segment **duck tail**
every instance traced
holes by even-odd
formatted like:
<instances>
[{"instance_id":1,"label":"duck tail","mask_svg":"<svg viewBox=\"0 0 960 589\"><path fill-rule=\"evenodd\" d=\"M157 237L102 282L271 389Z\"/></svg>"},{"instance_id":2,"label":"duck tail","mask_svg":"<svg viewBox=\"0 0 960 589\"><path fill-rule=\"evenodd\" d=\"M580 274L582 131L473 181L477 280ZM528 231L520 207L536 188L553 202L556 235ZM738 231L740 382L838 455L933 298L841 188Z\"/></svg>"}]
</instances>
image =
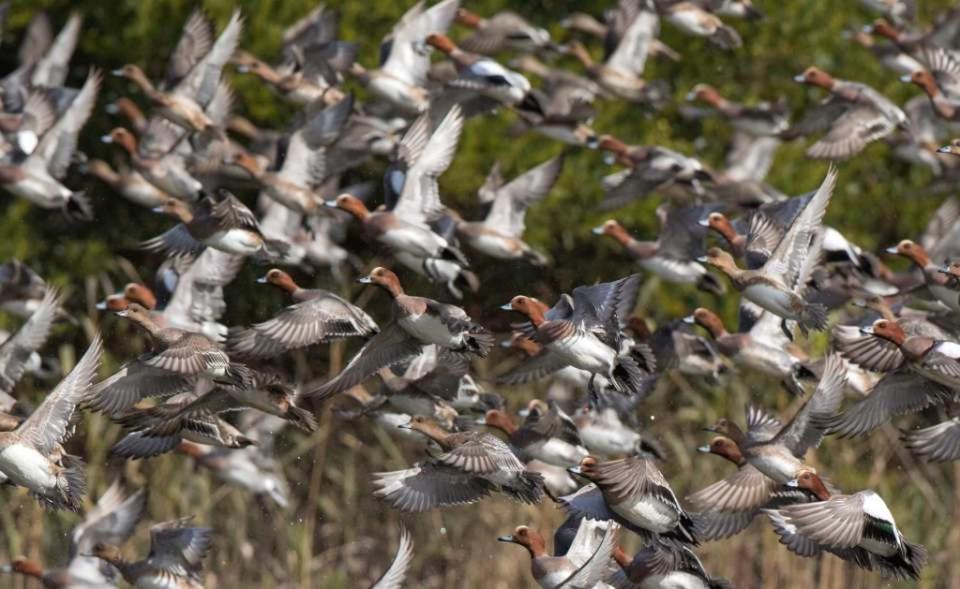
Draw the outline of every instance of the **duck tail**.
<instances>
[{"instance_id":1,"label":"duck tail","mask_svg":"<svg viewBox=\"0 0 960 589\"><path fill-rule=\"evenodd\" d=\"M545 493L544 478L540 473L529 471L523 471L512 481L510 485L503 488L503 490L517 500L524 503L531 504L536 504L541 501Z\"/></svg>"},{"instance_id":2,"label":"duck tail","mask_svg":"<svg viewBox=\"0 0 960 589\"><path fill-rule=\"evenodd\" d=\"M900 579L919 579L921 570L927 559L927 551L922 545L911 543L904 539L900 539L902 543L900 551L888 557L871 554L873 563L879 570L882 576Z\"/></svg>"},{"instance_id":3,"label":"duck tail","mask_svg":"<svg viewBox=\"0 0 960 589\"><path fill-rule=\"evenodd\" d=\"M477 293L480 287L480 281L477 275L472 271L462 268L454 280L454 282L462 284L472 292Z\"/></svg>"},{"instance_id":4,"label":"duck tail","mask_svg":"<svg viewBox=\"0 0 960 589\"><path fill-rule=\"evenodd\" d=\"M287 412L287 417L295 426L304 431L309 432L315 432L319 426L313 413L303 408L291 405Z\"/></svg>"},{"instance_id":5,"label":"duck tail","mask_svg":"<svg viewBox=\"0 0 960 589\"><path fill-rule=\"evenodd\" d=\"M701 275L697 280L697 288L703 291L717 295L723 295L726 291L724 283L719 280L716 275L710 272L708 272Z\"/></svg>"},{"instance_id":6,"label":"duck tail","mask_svg":"<svg viewBox=\"0 0 960 589\"><path fill-rule=\"evenodd\" d=\"M648 374L655 373L657 365L656 357L651 347L645 343L634 344L630 349L630 355L637 364L640 370Z\"/></svg>"},{"instance_id":7,"label":"duck tail","mask_svg":"<svg viewBox=\"0 0 960 589\"><path fill-rule=\"evenodd\" d=\"M78 513L82 507L82 500L86 490L85 464L79 457L68 454L63 454L62 463L57 474L56 489L56 495L35 495L45 504L57 509L64 509Z\"/></svg>"},{"instance_id":8,"label":"duck tail","mask_svg":"<svg viewBox=\"0 0 960 589\"><path fill-rule=\"evenodd\" d=\"M465 341L467 347L469 351L481 357L486 357L489 352L494 346L496 342L495 337L484 328L479 328L466 334Z\"/></svg>"},{"instance_id":9,"label":"duck tail","mask_svg":"<svg viewBox=\"0 0 960 589\"><path fill-rule=\"evenodd\" d=\"M128 434L111 448L110 455L130 459L141 459L154 457L172 451L177 448L181 440L179 435L160 437L149 437L138 431Z\"/></svg>"},{"instance_id":10,"label":"duck tail","mask_svg":"<svg viewBox=\"0 0 960 589\"><path fill-rule=\"evenodd\" d=\"M735 29L727 25L723 25L708 39L716 45L724 49L734 49L740 47L742 44L742 39Z\"/></svg>"},{"instance_id":11,"label":"duck tail","mask_svg":"<svg viewBox=\"0 0 960 589\"><path fill-rule=\"evenodd\" d=\"M282 263L286 262L291 250L291 245L285 241L272 239L264 238L263 255L267 262L277 262Z\"/></svg>"},{"instance_id":12,"label":"duck tail","mask_svg":"<svg viewBox=\"0 0 960 589\"><path fill-rule=\"evenodd\" d=\"M548 266L550 261L548 257L543 253L533 248L528 247L523 250L523 258L535 266L540 267Z\"/></svg>"},{"instance_id":13,"label":"duck tail","mask_svg":"<svg viewBox=\"0 0 960 589\"><path fill-rule=\"evenodd\" d=\"M67 216L72 219L84 221L89 221L93 219L93 211L92 204L88 196L82 191L77 191L72 193L66 202L64 210Z\"/></svg>"},{"instance_id":14,"label":"duck tail","mask_svg":"<svg viewBox=\"0 0 960 589\"><path fill-rule=\"evenodd\" d=\"M824 330L827 326L827 307L819 303L806 303L800 314L799 320L799 324L804 328L816 330Z\"/></svg>"}]
</instances>

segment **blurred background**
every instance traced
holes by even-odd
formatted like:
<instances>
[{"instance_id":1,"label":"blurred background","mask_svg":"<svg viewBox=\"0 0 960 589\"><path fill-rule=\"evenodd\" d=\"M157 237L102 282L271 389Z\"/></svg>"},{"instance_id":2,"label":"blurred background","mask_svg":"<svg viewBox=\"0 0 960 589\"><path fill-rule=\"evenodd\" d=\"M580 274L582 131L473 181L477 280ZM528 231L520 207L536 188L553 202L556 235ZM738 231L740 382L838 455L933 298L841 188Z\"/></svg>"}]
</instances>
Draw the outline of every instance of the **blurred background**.
<instances>
[{"instance_id":1,"label":"blurred background","mask_svg":"<svg viewBox=\"0 0 960 589\"><path fill-rule=\"evenodd\" d=\"M107 451L120 432L100 415L88 415L69 447L89 461L90 501L119 476L129 488L149 487L148 517L151 522L192 514L217 531L205 571L206 587L364 587L385 571L397 546L400 518L413 531L416 550L407 587L532 587L527 553L516 546L497 543L495 538L524 523L550 534L563 515L552 503L522 507L500 497L476 505L402 518L370 496L370 472L402 468L419 458L423 451L366 420L343 421L325 409L315 435L286 431L278 438L276 450L292 489L287 509L224 484L180 454L135 463L111 460ZM844 36L876 18L858 2L755 2L768 16L759 23L728 19L744 39L744 47L728 53L662 25L662 40L683 54L678 64L653 59L645 77L668 81L674 100L658 113L621 102L599 103L594 129L615 134L630 144L661 144L720 167L730 140L730 129L718 119L686 120L677 111L696 82L712 83L726 98L745 103L786 100L795 114L823 97L823 92L794 83L791 78L813 64L839 77L868 83L901 105L920 91L884 69L873 56ZM8 195L0 196L0 260L17 257L68 294L66 306L79 323L59 325L46 351L58 356L65 372L98 327L105 335L109 354L104 375L141 351L144 343L129 323L97 312L94 304L129 281L149 281L161 258L137 250L137 243L170 227L169 221L135 207L95 180L76 176L65 184L84 188L95 204L95 222L77 224ZM595 208L602 196L600 178L611 171L599 151L571 150L561 178L546 200L528 213L526 240L557 261L545 271L528 265L479 262L476 268L485 287L462 303L474 319L503 333L510 318L497 308L515 294L528 293L549 301L576 285L617 278L633 271L632 261L589 230L607 218ZM897 442L898 431L889 425L861 440L828 438L810 461L844 490L874 489L885 498L906 536L927 546L931 556L918 587L960 587L960 466L919 464ZM46 10L57 30L73 10L83 15L83 30L67 85L80 86L90 64L107 71L134 62L157 78L195 2L169 0L14 1L3 32L0 69L14 70L20 33L36 11ZM642 409L646 431L668 451L662 469L680 497L729 473L731 465L694 451L709 438L700 429L724 414L740 420L748 398L787 418L797 409L775 381L734 378L720 388L670 373ZM927 169L902 163L880 141L840 168L840 179L826 221L872 252L918 233L953 186L938 185ZM758 520L740 536L699 549L707 570L739 587L866 587L895 586L829 556L819 560L801 559L782 548L768 525ZM511 114L468 120L454 164L440 180L443 201L475 219L477 190L494 161L500 161L507 179L565 149L539 134L510 135ZM20 490L4 488L0 520L0 563L22 554L52 566L66 560L67 532L79 520L74 514L45 512ZM310 0L205 1L201 5L220 28L238 6L246 17L241 47L268 61L278 57L283 29L317 5ZM375 66L380 40L412 2L327 1L340 15L341 38L360 43L360 63ZM732 322L738 297L720 297L647 279L636 312L654 324L684 316L697 306L711 307ZM278 293L254 282L266 269L249 263L227 291L227 324L245 324L271 316L286 303ZM575 9L599 16L613 2L468 0L463 4L483 16L508 7L564 40L558 20ZM282 129L296 111L256 79L231 73L238 112L263 127ZM801 194L818 186L828 166L803 158L806 141L781 146L767 182L787 194ZM95 114L83 132L80 149L89 156L115 161L119 151L98 142L116 123L102 106L125 94L143 100L128 81L107 76ZM352 342L294 355L291 361L305 378L324 378L357 348ZM615 212L637 238L656 237L656 196ZM387 319L386 297L355 287L343 293L361 301L379 322ZM512 409L522 408L540 387L500 389ZM19 397L40 400L50 386L27 377L18 390ZM352 171L343 183L381 178L383 161ZM508 355L499 349L476 366L479 377L489 377ZM446 294L406 273L407 290L443 299ZM954 4L945 0L922 0L920 23ZM328 275L296 275L302 285L341 289ZM126 553L147 554L146 525L142 525ZM22 578L5 577L0 587L29 587ZM557 64L580 72L580 64L565 56ZM815 351L826 346L823 335L809 342ZM916 423L933 424L936 416L919 414ZM352 226L349 243L361 243ZM3 316L0 327L16 324Z\"/></svg>"}]
</instances>

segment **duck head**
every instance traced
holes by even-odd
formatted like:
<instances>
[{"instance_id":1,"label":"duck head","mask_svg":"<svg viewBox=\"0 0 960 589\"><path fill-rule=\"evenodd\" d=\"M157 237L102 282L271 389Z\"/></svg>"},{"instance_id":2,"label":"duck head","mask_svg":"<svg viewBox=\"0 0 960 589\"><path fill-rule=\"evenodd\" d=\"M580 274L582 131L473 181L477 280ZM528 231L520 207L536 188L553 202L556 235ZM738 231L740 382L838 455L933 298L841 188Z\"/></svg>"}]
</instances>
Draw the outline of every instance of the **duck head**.
<instances>
[{"instance_id":1,"label":"duck head","mask_svg":"<svg viewBox=\"0 0 960 589\"><path fill-rule=\"evenodd\" d=\"M707 251L705 256L698 258L699 262L708 264L728 273L738 270L735 260L729 252L717 247L710 247Z\"/></svg>"},{"instance_id":2,"label":"duck head","mask_svg":"<svg viewBox=\"0 0 960 589\"><path fill-rule=\"evenodd\" d=\"M137 323L144 324L148 324L152 323L152 319L149 310L137 303L132 302L128 302L127 308L117 312L117 316L125 317Z\"/></svg>"},{"instance_id":3,"label":"duck head","mask_svg":"<svg viewBox=\"0 0 960 589\"><path fill-rule=\"evenodd\" d=\"M299 287L290 275L286 272L279 269L273 268L263 276L257 279L257 283L271 284L289 293L296 291Z\"/></svg>"},{"instance_id":4,"label":"duck head","mask_svg":"<svg viewBox=\"0 0 960 589\"><path fill-rule=\"evenodd\" d=\"M116 127L107 134L101 137L101 141L105 143L114 143L119 145L131 155L136 153L137 149L137 142L135 136L129 131L122 127Z\"/></svg>"},{"instance_id":5,"label":"duck head","mask_svg":"<svg viewBox=\"0 0 960 589\"><path fill-rule=\"evenodd\" d=\"M153 209L153 211L171 216L186 224L191 222L193 218L193 213L189 206L186 202L173 198L167 198L161 205Z\"/></svg>"},{"instance_id":6,"label":"duck head","mask_svg":"<svg viewBox=\"0 0 960 589\"><path fill-rule=\"evenodd\" d=\"M537 326L544 321L544 312L534 299L521 295L512 298L509 303L502 306L501 309L506 310L510 310L519 312L527 316L534 325Z\"/></svg>"},{"instance_id":7,"label":"duck head","mask_svg":"<svg viewBox=\"0 0 960 589\"><path fill-rule=\"evenodd\" d=\"M632 238L623 225L616 220L612 219L607 220L601 225L592 229L592 233L596 235L604 235L612 237L618 242L622 244L626 244L632 240Z\"/></svg>"},{"instance_id":8,"label":"duck head","mask_svg":"<svg viewBox=\"0 0 960 589\"><path fill-rule=\"evenodd\" d=\"M447 431L442 428L438 422L431 418L419 415L413 416L407 424L398 426L402 429L408 429L420 433L433 440L441 444L449 435Z\"/></svg>"},{"instance_id":9,"label":"duck head","mask_svg":"<svg viewBox=\"0 0 960 589\"><path fill-rule=\"evenodd\" d=\"M235 65L240 73L252 73L256 75L263 75L269 68L266 64L247 51L239 50L232 55L230 62Z\"/></svg>"},{"instance_id":10,"label":"duck head","mask_svg":"<svg viewBox=\"0 0 960 589\"><path fill-rule=\"evenodd\" d=\"M105 300L100 302L96 305L97 309L109 311L116 313L127 309L129 305L129 300L122 294L115 294L108 295Z\"/></svg>"},{"instance_id":11,"label":"duck head","mask_svg":"<svg viewBox=\"0 0 960 589\"><path fill-rule=\"evenodd\" d=\"M23 557L18 557L10 564L10 571L38 579L43 579L43 570L40 564L33 560Z\"/></svg>"},{"instance_id":12,"label":"duck head","mask_svg":"<svg viewBox=\"0 0 960 589\"><path fill-rule=\"evenodd\" d=\"M250 153L243 151L239 151L225 157L223 163L227 165L234 165L240 168L255 178L259 178L264 174L265 170L258 159Z\"/></svg>"},{"instance_id":13,"label":"duck head","mask_svg":"<svg viewBox=\"0 0 960 589\"><path fill-rule=\"evenodd\" d=\"M92 555L108 562L112 563L121 562L123 558L119 547L115 545L101 542L99 542L93 546Z\"/></svg>"},{"instance_id":14,"label":"duck head","mask_svg":"<svg viewBox=\"0 0 960 589\"><path fill-rule=\"evenodd\" d=\"M876 20L865 28L867 32L881 36L893 41L899 41L900 33L893 25L884 19L881 18Z\"/></svg>"},{"instance_id":15,"label":"duck head","mask_svg":"<svg viewBox=\"0 0 960 589\"><path fill-rule=\"evenodd\" d=\"M504 411L497 409L491 409L486 412L483 419L483 424L500 430L509 435L516 431L517 427L512 418Z\"/></svg>"},{"instance_id":16,"label":"duck head","mask_svg":"<svg viewBox=\"0 0 960 589\"><path fill-rule=\"evenodd\" d=\"M369 216L370 212L364 203L358 198L349 194L340 194L334 201L325 203L327 207L336 208L348 212L359 220L364 220Z\"/></svg>"},{"instance_id":17,"label":"duck head","mask_svg":"<svg viewBox=\"0 0 960 589\"><path fill-rule=\"evenodd\" d=\"M148 287L143 284L137 283L128 283L124 288L123 295L128 301L137 303L147 309L152 310L156 308L157 302L155 295Z\"/></svg>"},{"instance_id":18,"label":"duck head","mask_svg":"<svg viewBox=\"0 0 960 589\"><path fill-rule=\"evenodd\" d=\"M532 559L546 554L546 542L542 535L534 529L527 526L520 526L514 529L513 534L498 537L498 541L503 542L514 543L525 547L530 552Z\"/></svg>"},{"instance_id":19,"label":"duck head","mask_svg":"<svg viewBox=\"0 0 960 589\"><path fill-rule=\"evenodd\" d=\"M717 108L724 105L726 101L712 85L702 83L697 85L687 94L686 99L689 101L699 101Z\"/></svg>"},{"instance_id":20,"label":"duck head","mask_svg":"<svg viewBox=\"0 0 960 589\"><path fill-rule=\"evenodd\" d=\"M127 97L119 97L115 101L106 107L109 114L117 114L126 118L132 124L137 126L146 121L146 118L143 112L137 104Z\"/></svg>"},{"instance_id":21,"label":"duck head","mask_svg":"<svg viewBox=\"0 0 960 589\"><path fill-rule=\"evenodd\" d=\"M586 456L580 460L579 466L570 468L567 470L572 474L578 475L591 480L593 480L597 474L597 469L599 462L597 458L593 456Z\"/></svg>"},{"instance_id":22,"label":"duck head","mask_svg":"<svg viewBox=\"0 0 960 589\"><path fill-rule=\"evenodd\" d=\"M909 239L901 240L896 246L885 249L887 253L900 255L909 259L917 265L921 267L925 267L930 263L930 259L927 253L923 247Z\"/></svg>"},{"instance_id":23,"label":"duck head","mask_svg":"<svg viewBox=\"0 0 960 589\"><path fill-rule=\"evenodd\" d=\"M815 66L811 66L805 70L802 74L795 76L794 80L801 83L820 87L827 90L831 90L835 82L832 76Z\"/></svg>"},{"instance_id":24,"label":"duck head","mask_svg":"<svg viewBox=\"0 0 960 589\"><path fill-rule=\"evenodd\" d=\"M609 152L619 156L623 156L627 154L629 150L629 146L616 137L608 134L604 134L599 137L597 144L597 147L601 150Z\"/></svg>"},{"instance_id":25,"label":"duck head","mask_svg":"<svg viewBox=\"0 0 960 589\"><path fill-rule=\"evenodd\" d=\"M381 287L388 291L391 295L396 296L403 294L403 290L399 279L393 271L383 267L376 267L365 277L358 278L357 282L364 284L373 284Z\"/></svg>"},{"instance_id":26,"label":"duck head","mask_svg":"<svg viewBox=\"0 0 960 589\"><path fill-rule=\"evenodd\" d=\"M716 433L728 438L739 446L745 438L744 434L738 425L734 422L726 418L720 418L713 424L705 428L705 431Z\"/></svg>"},{"instance_id":27,"label":"duck head","mask_svg":"<svg viewBox=\"0 0 960 589\"><path fill-rule=\"evenodd\" d=\"M877 319L870 327L862 328L860 332L870 335L874 335L887 340L899 346L903 345L907 339L904 331L898 322L885 319Z\"/></svg>"},{"instance_id":28,"label":"duck head","mask_svg":"<svg viewBox=\"0 0 960 589\"><path fill-rule=\"evenodd\" d=\"M427 36L425 40L426 45L433 47L446 54L449 55L457 50L457 46L450 38L443 34L439 33L432 33Z\"/></svg>"},{"instance_id":29,"label":"duck head","mask_svg":"<svg viewBox=\"0 0 960 589\"><path fill-rule=\"evenodd\" d=\"M459 8L456 14L455 21L464 26L475 29L479 27L483 23L484 19L475 13L464 8Z\"/></svg>"},{"instance_id":30,"label":"duck head","mask_svg":"<svg viewBox=\"0 0 960 589\"><path fill-rule=\"evenodd\" d=\"M745 460L739 447L733 440L724 436L716 436L711 440L709 444L698 448L698 452L714 454L722 457L735 464L740 465L744 464Z\"/></svg>"},{"instance_id":31,"label":"duck head","mask_svg":"<svg viewBox=\"0 0 960 589\"><path fill-rule=\"evenodd\" d=\"M816 472L810 469L805 469L800 471L794 480L788 481L787 485L807 490L814 494L819 500L824 501L830 498L830 493L826 487L822 480Z\"/></svg>"},{"instance_id":32,"label":"duck head","mask_svg":"<svg viewBox=\"0 0 960 589\"><path fill-rule=\"evenodd\" d=\"M729 219L725 214L718 212L712 212L705 218L700 220L699 224L715 231L725 238L729 242L733 242L738 236Z\"/></svg>"},{"instance_id":33,"label":"duck head","mask_svg":"<svg viewBox=\"0 0 960 589\"><path fill-rule=\"evenodd\" d=\"M693 314L685 318L685 322L692 323L700 326L707 330L713 337L718 337L726 333L725 327L720 317L710 310L702 307L698 307Z\"/></svg>"},{"instance_id":34,"label":"duck head","mask_svg":"<svg viewBox=\"0 0 960 589\"><path fill-rule=\"evenodd\" d=\"M939 87L933 75L927 69L916 69L908 76L902 76L901 81L914 84L922 89L930 96L934 96L940 93Z\"/></svg>"}]
</instances>

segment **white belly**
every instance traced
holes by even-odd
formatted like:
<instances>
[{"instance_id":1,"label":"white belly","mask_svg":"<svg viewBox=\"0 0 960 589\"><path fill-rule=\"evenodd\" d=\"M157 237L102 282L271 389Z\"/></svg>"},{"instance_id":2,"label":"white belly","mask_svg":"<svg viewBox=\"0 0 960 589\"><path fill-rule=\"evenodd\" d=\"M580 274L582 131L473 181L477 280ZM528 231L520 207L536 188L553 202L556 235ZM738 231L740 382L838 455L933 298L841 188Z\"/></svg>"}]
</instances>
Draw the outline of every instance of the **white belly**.
<instances>
[{"instance_id":1,"label":"white belly","mask_svg":"<svg viewBox=\"0 0 960 589\"><path fill-rule=\"evenodd\" d=\"M663 279L669 282L682 283L696 283L700 276L706 274L706 270L698 262L685 262L674 260L670 260L657 256L640 261L640 266Z\"/></svg>"},{"instance_id":2,"label":"white belly","mask_svg":"<svg viewBox=\"0 0 960 589\"><path fill-rule=\"evenodd\" d=\"M736 362L748 368L776 378L783 378L790 375L796 360L786 351L771 346L759 345L754 341L754 345L746 347L734 357Z\"/></svg>"},{"instance_id":3,"label":"white belly","mask_svg":"<svg viewBox=\"0 0 960 589\"><path fill-rule=\"evenodd\" d=\"M798 471L802 466L801 462L792 456L788 456L778 455L763 455L752 457L748 460L755 468L778 483L783 484L795 478Z\"/></svg>"},{"instance_id":4,"label":"white belly","mask_svg":"<svg viewBox=\"0 0 960 589\"><path fill-rule=\"evenodd\" d=\"M449 349L460 349L463 345L463 334L453 334L439 318L425 313L419 316L409 316L398 319L398 324L408 333L424 343L431 343Z\"/></svg>"},{"instance_id":5,"label":"white belly","mask_svg":"<svg viewBox=\"0 0 960 589\"><path fill-rule=\"evenodd\" d=\"M443 238L428 229L413 225L404 225L389 230L377 237L379 241L393 250L405 252L422 257L437 257L447 244Z\"/></svg>"},{"instance_id":6,"label":"white belly","mask_svg":"<svg viewBox=\"0 0 960 589\"><path fill-rule=\"evenodd\" d=\"M549 348L559 354L571 365L592 373L609 374L612 370L616 357L615 351L591 334L581 334L576 336L556 341L549 344Z\"/></svg>"},{"instance_id":7,"label":"white belly","mask_svg":"<svg viewBox=\"0 0 960 589\"><path fill-rule=\"evenodd\" d=\"M569 567L559 568L544 575L537 579L537 582L540 587L544 589L554 589L558 587L573 574L577 571L573 566Z\"/></svg>"},{"instance_id":8,"label":"white belly","mask_svg":"<svg viewBox=\"0 0 960 589\"><path fill-rule=\"evenodd\" d=\"M136 586L137 589L181 589L181 586L175 577L168 575L146 575L137 579Z\"/></svg>"},{"instance_id":9,"label":"white belly","mask_svg":"<svg viewBox=\"0 0 960 589\"><path fill-rule=\"evenodd\" d=\"M679 10L669 14L668 18L669 22L678 28L688 33L699 36L711 35L716 31L715 27L709 25L699 18L699 11Z\"/></svg>"},{"instance_id":10,"label":"white belly","mask_svg":"<svg viewBox=\"0 0 960 589\"><path fill-rule=\"evenodd\" d=\"M591 426L579 430L581 440L591 452L608 455L613 455L633 452L641 436L635 432L626 428Z\"/></svg>"},{"instance_id":11,"label":"white belly","mask_svg":"<svg viewBox=\"0 0 960 589\"><path fill-rule=\"evenodd\" d=\"M398 106L409 111L419 113L425 111L429 105L428 99L418 89L401 80L386 75L373 77L370 82L369 89L376 94Z\"/></svg>"},{"instance_id":12,"label":"white belly","mask_svg":"<svg viewBox=\"0 0 960 589\"><path fill-rule=\"evenodd\" d=\"M798 319L792 305L792 298L791 293L765 284L750 285L743 291L743 295L748 299L763 308L785 319Z\"/></svg>"},{"instance_id":13,"label":"white belly","mask_svg":"<svg viewBox=\"0 0 960 589\"><path fill-rule=\"evenodd\" d=\"M538 442L525 448L528 455L548 464L564 467L569 467L578 465L581 459L585 457L588 453L586 449L581 446L577 446L556 438L552 438L547 440Z\"/></svg>"},{"instance_id":14,"label":"white belly","mask_svg":"<svg viewBox=\"0 0 960 589\"><path fill-rule=\"evenodd\" d=\"M251 255L257 253L262 248L262 242L258 235L247 230L239 229L233 229L216 233L205 241L206 245L210 246L225 252L240 255Z\"/></svg>"},{"instance_id":15,"label":"white belly","mask_svg":"<svg viewBox=\"0 0 960 589\"><path fill-rule=\"evenodd\" d=\"M656 533L665 533L674 529L678 521L678 514L674 509L658 500L648 498L641 501L624 503L609 506L611 510L638 526Z\"/></svg>"},{"instance_id":16,"label":"white belly","mask_svg":"<svg viewBox=\"0 0 960 589\"><path fill-rule=\"evenodd\" d=\"M474 249L492 257L503 259L515 259L522 256L522 249L513 246L516 242L502 236L484 233L471 238L468 243Z\"/></svg>"},{"instance_id":17,"label":"white belly","mask_svg":"<svg viewBox=\"0 0 960 589\"><path fill-rule=\"evenodd\" d=\"M37 491L47 490L56 487L57 478L51 471L51 466L49 460L39 452L31 447L19 443L9 446L0 452L0 470L15 484Z\"/></svg>"},{"instance_id":18,"label":"white belly","mask_svg":"<svg viewBox=\"0 0 960 589\"><path fill-rule=\"evenodd\" d=\"M679 571L675 571L664 575L654 575L647 578L642 581L639 586L640 589L708 589L708 585L701 578L686 572Z\"/></svg>"}]
</instances>

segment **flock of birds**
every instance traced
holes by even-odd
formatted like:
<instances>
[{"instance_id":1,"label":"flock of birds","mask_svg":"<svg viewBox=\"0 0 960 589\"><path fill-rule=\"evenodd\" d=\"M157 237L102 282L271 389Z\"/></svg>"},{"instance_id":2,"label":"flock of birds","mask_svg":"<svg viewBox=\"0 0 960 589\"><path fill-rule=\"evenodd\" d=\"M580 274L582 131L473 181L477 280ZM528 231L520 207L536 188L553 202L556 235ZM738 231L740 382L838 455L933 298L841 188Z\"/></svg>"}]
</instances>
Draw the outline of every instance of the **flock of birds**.
<instances>
[{"instance_id":1,"label":"flock of birds","mask_svg":"<svg viewBox=\"0 0 960 589\"><path fill-rule=\"evenodd\" d=\"M825 436L862 437L897 416L956 401L960 390L960 201L946 198L924 234L888 250L915 263L914 271L899 274L822 222L838 180L833 165L815 192L789 198L763 181L780 142L817 134L806 156L837 161L856 156L872 141L889 141L900 157L947 177L960 168L960 142L945 143L960 115L960 10L944 13L929 30L918 29L905 0L864 0L883 17L851 37L924 92L901 108L871 87L810 67L796 81L824 89L828 98L793 122L785 104L738 105L703 83L691 89L684 117L720 116L737 131L727 167L720 171L665 147L632 145L591 128L596 101L620 100L655 109L671 97L665 81L644 79L645 60L683 58L657 38L661 21L728 51L744 42L721 18L761 18L749 0L621 0L599 20L584 13L565 17L566 44L510 11L478 16L455 0L412 6L382 42L379 68L361 67L355 43L338 39L336 12L319 7L285 31L282 61L272 65L239 48L244 18L236 11L218 36L201 11L191 15L159 81L131 63L111 73L129 80L131 93L106 107L123 122L101 137L123 154L119 168L77 152L79 136L96 105L103 74L92 68L80 89L64 86L82 22L75 14L55 37L42 13L31 22L20 47L20 66L0 80L0 183L6 192L84 223L96 216L89 198L64 184L70 170L96 177L135 205L170 216L172 228L142 245L166 256L153 286L132 282L100 304L139 327L152 348L101 380L102 340L96 335L71 371L36 408L14 394L25 372L51 373L39 353L56 322L68 318L57 290L17 259L0 265L0 309L27 319L0 347L0 479L52 509L85 509L85 463L66 449L82 411L102 413L124 429L110 453L133 461L180 451L224 480L287 505L287 487L271 456L272 437L286 425L313 432L325 400L339 398L338 417L376 420L391 431L422 443L411 468L374 475L372 494L401 512L421 512L477 502L499 493L528 504L552 499L568 514L549 551L543 533L525 525L498 539L526 547L540 587L723 587L727 582L709 576L694 552L698 545L736 535L760 515L789 550L804 558L829 554L887 578L919 578L927 556L923 547L905 538L882 497L868 489L845 494L805 459ZM487 215L469 221L441 202L438 179L452 163L466 118L513 115L519 130L541 133L572 149L601 149L623 169L603 178L607 211L659 193L662 230L657 241L638 241L614 218L593 230L618 242L644 272L575 288L549 304L522 292L505 294L502 313L513 314L513 333L500 340L519 359L496 377L503 387L549 380L548 394L514 415L503 398L471 376L471 363L494 350L499 339L457 305L405 292L412 274L423 276L447 300L468 297L483 284L465 252L500 263L550 267L551 257L523 240L525 212L548 196L565 163L561 154L507 181L496 166L476 193ZM730 367L769 376L806 401L786 423L752 404L744 422L724 418L707 428L716 435L703 449L734 464L729 476L679 500L659 468L663 450L639 432L637 410L666 370L721 383ZM21 557L3 569L40 579L49 587L113 587L122 579L137 587L198 587L212 530L192 525L190 516L152 525L150 555L132 562L121 551L147 508L144 490L127 495L116 482L72 531L70 561L55 570ZM724 296L730 287L740 293L740 323L734 333L707 307L655 328L633 313L643 276ZM226 327L223 291L247 259L270 268L261 280L287 293L292 304L258 324ZM233 114L228 65L263 82L301 112L286 130L263 129ZM341 295L297 285L287 268L329 269L341 284L359 267L361 283L375 286L391 301L393 317L376 319ZM347 338L364 342L340 371L317 382L297 382L283 362L293 351ZM960 460L960 418L904 433L903 443L919 460ZM403 529L397 557L375 588L400 587L414 553L410 534ZM340 186L341 177L375 157L389 162L382 182ZM793 342L797 332L830 332L830 352L816 360ZM618 541L627 533L640 537L643 549L628 556ZM343 87L348 81L366 88L364 105ZM602 38L603 61L583 44ZM345 240L350 226L362 227L363 241ZM249 205L233 194L260 193ZM561 58L580 65L560 70Z\"/></svg>"}]
</instances>

